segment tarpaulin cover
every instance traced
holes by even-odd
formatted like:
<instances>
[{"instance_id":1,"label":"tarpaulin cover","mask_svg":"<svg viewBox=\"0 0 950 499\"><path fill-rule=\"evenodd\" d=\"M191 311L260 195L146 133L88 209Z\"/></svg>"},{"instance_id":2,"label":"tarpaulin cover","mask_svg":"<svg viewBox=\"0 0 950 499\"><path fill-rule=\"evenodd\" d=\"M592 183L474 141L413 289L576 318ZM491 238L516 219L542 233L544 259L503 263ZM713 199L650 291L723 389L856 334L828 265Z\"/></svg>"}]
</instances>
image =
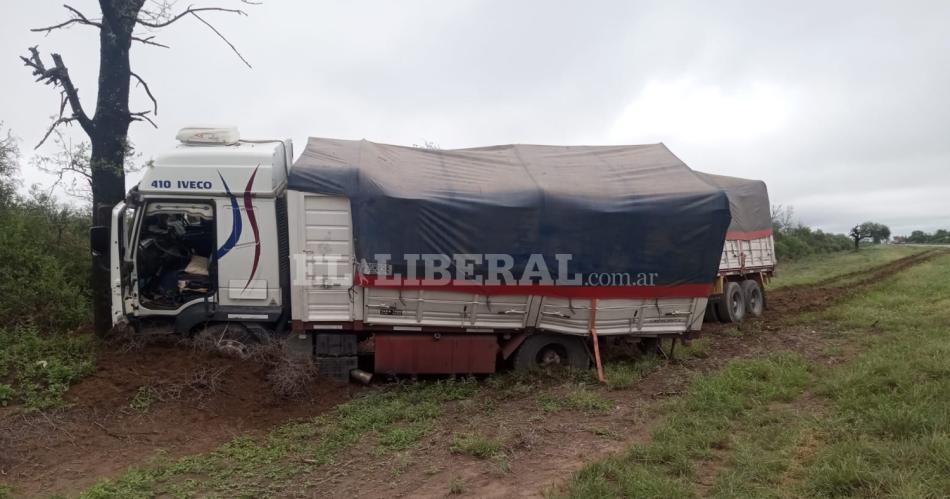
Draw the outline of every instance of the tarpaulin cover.
<instances>
[{"instance_id":1,"label":"tarpaulin cover","mask_svg":"<svg viewBox=\"0 0 950 499\"><path fill-rule=\"evenodd\" d=\"M732 218L727 235L727 239L754 239L766 237L772 234L772 224L770 206L766 184L761 181L696 172L702 177L713 185L722 189L728 196Z\"/></svg>"},{"instance_id":2,"label":"tarpaulin cover","mask_svg":"<svg viewBox=\"0 0 950 499\"><path fill-rule=\"evenodd\" d=\"M518 279L532 254L541 254L555 279L597 273L655 274L656 295L677 293L676 286L706 290L717 274L725 234L730 222L729 202L724 192L693 171L662 144L622 146L567 146L509 145L453 150L436 150L356 141L311 138L289 174L289 189L307 192L345 196L351 199L356 259L372 261L377 254L392 254L392 270L405 276L406 254L507 254L514 257L514 278ZM557 254L572 255L567 276L559 276ZM481 265L475 268L477 276L487 270ZM654 296L641 290L631 295Z\"/></svg>"}]
</instances>

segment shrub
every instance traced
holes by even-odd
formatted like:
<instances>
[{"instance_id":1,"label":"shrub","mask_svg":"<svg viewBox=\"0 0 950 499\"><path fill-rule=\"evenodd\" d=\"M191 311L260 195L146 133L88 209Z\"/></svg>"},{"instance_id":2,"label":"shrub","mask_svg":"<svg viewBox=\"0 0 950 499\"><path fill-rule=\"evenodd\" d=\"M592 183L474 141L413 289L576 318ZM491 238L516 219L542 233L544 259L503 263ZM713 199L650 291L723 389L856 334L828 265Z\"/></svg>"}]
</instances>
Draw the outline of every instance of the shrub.
<instances>
[{"instance_id":1,"label":"shrub","mask_svg":"<svg viewBox=\"0 0 950 499\"><path fill-rule=\"evenodd\" d=\"M62 397L70 385L93 370L94 342L90 335L61 334L55 335L42 335L35 326L27 324L0 329L0 382L0 398L3 404L14 402L22 402L28 407L35 409L44 409L57 406L63 402Z\"/></svg>"},{"instance_id":2,"label":"shrub","mask_svg":"<svg viewBox=\"0 0 950 499\"><path fill-rule=\"evenodd\" d=\"M853 247L853 242L845 234L831 234L799 224L793 227L784 227L774 231L775 250L779 261L793 260L814 254L820 254L848 250Z\"/></svg>"},{"instance_id":3,"label":"shrub","mask_svg":"<svg viewBox=\"0 0 950 499\"><path fill-rule=\"evenodd\" d=\"M88 215L72 208L60 206L49 196L34 193L30 199L21 199L0 209L0 297L0 316L9 324L31 323L43 329L61 330L74 328L90 320L90 293L88 284L90 273L88 239Z\"/></svg>"}]
</instances>

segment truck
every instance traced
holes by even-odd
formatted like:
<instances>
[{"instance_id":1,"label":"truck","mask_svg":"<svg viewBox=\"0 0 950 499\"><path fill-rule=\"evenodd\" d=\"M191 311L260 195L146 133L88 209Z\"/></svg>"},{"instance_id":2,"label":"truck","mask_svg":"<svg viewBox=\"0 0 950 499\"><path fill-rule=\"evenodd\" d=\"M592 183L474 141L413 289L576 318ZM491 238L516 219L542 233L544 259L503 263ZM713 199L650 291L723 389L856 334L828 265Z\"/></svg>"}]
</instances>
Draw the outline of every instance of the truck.
<instances>
[{"instance_id":1,"label":"truck","mask_svg":"<svg viewBox=\"0 0 950 499\"><path fill-rule=\"evenodd\" d=\"M762 202L769 211L763 183L694 172L662 144L631 146L547 146L523 144L449 150L397 146L366 141L312 138L296 161L291 140L245 140L231 127L193 127L180 130L176 147L154 159L140 181L112 211L112 224L91 229L92 251L110 253L113 324L141 328L157 326L185 335L200 335L239 355L256 339L281 337L290 352L316 361L320 373L343 380L360 369L389 374L486 374L507 363L519 369L556 364L581 368L600 363L600 350L611 340L630 340L652 350L662 337L688 337L699 332L707 314L736 322L765 302L762 287L775 267L770 234L758 230Z\"/></svg>"}]
</instances>

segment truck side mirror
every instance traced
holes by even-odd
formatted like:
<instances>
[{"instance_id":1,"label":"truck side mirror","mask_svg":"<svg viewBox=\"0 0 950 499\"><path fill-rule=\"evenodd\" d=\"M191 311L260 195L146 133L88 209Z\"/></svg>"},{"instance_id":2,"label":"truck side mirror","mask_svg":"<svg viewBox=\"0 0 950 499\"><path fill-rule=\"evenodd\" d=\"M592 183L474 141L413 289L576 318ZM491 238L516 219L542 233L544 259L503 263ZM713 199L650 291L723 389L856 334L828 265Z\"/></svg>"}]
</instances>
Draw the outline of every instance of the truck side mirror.
<instances>
[{"instance_id":1,"label":"truck side mirror","mask_svg":"<svg viewBox=\"0 0 950 499\"><path fill-rule=\"evenodd\" d=\"M90 228L90 246L94 256L106 255L109 254L110 248L110 228L107 226L95 226Z\"/></svg>"}]
</instances>

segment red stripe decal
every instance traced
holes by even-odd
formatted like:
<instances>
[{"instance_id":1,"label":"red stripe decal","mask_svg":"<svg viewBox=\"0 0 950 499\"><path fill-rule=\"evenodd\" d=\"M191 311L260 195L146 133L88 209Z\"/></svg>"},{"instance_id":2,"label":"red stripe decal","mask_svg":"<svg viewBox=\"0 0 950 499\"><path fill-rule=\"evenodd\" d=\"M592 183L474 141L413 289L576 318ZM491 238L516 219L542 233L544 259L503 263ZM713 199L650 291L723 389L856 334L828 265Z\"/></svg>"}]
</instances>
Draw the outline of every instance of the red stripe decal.
<instances>
[{"instance_id":1,"label":"red stripe decal","mask_svg":"<svg viewBox=\"0 0 950 499\"><path fill-rule=\"evenodd\" d=\"M564 286L541 284L519 285L490 285L469 281L429 282L422 280L409 281L358 273L354 278L354 284L365 287L418 289L470 293L484 295L506 295L525 294L571 298L663 298L686 297L708 297L712 290L713 284L696 284L637 286Z\"/></svg>"},{"instance_id":2,"label":"red stripe decal","mask_svg":"<svg viewBox=\"0 0 950 499\"><path fill-rule=\"evenodd\" d=\"M261 251L260 246L259 229L257 224L252 201L252 196L251 191L255 177L259 167L259 164L252 173L246 186L243 197L243 202L253 234L255 244L254 248L255 252L251 273L243 289L246 290L256 273L258 267Z\"/></svg>"},{"instance_id":3,"label":"red stripe decal","mask_svg":"<svg viewBox=\"0 0 950 499\"><path fill-rule=\"evenodd\" d=\"M727 240L747 240L765 238L773 235L773 229L771 228L754 231L749 231L745 232L739 231L731 231L727 232L726 237Z\"/></svg>"}]
</instances>

